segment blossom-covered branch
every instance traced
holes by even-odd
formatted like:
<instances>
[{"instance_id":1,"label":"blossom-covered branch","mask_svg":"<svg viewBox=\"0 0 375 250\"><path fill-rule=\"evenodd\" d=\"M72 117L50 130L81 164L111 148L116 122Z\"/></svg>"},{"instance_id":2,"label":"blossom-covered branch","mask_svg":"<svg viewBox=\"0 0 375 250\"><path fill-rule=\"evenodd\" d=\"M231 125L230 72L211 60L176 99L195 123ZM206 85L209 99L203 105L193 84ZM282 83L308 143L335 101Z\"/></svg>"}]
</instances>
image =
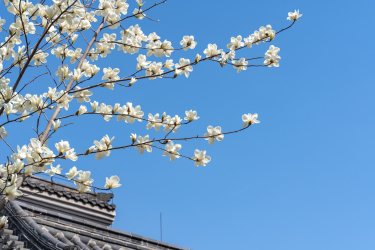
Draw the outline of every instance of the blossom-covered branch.
<instances>
[{"instance_id":1,"label":"blossom-covered branch","mask_svg":"<svg viewBox=\"0 0 375 250\"><path fill-rule=\"evenodd\" d=\"M98 87L103 87L109 91L114 89L116 85L131 87L138 81L145 79L169 78L173 79L183 75L190 77L194 67L204 61L218 63L222 66L231 65L238 73L250 67L279 67L281 58L279 55L280 49L274 45L267 46L264 56L251 58L239 56L240 52L246 53L245 48L251 49L255 45L274 42L275 36L291 28L302 15L297 11L288 13L288 19L293 23L277 32L270 25L262 26L247 37L237 36L230 39L225 51L216 44L208 44L203 51L205 57L198 53L193 59L183 58L172 59L176 51L186 51L198 48L198 43L192 35L184 35L177 48L173 48L171 40L163 39L155 32L145 35L138 23L124 29L124 21L148 19L154 21L146 12L161 5L165 0L147 7L142 0L99 0L98 4L93 1L61 0L44 1L34 4L26 0L4 0L6 11L13 15L9 27L5 27L6 20L0 18L0 32L4 30L0 50L0 145L6 147L8 154L0 167L0 194L4 195L0 203L0 210L9 202L23 195L19 188L26 177L44 172L52 177L56 175L73 181L79 193L89 192L94 186L90 171L83 171L73 167L64 176L61 165L53 166L56 161L64 159L75 161L80 157L94 154L97 160L110 156L111 151L120 149L135 148L139 154L159 150L172 161L182 157L193 161L195 166L206 166L211 160L206 151L197 149L191 154L182 154L182 143L198 139L207 140L209 145L213 145L216 141L222 141L226 135L242 132L253 124L259 123L257 114L243 114L242 119L242 129L223 133L220 126L208 126L205 134L201 136L181 137L170 135L177 133L182 125L188 125L198 120L197 111L186 111L184 120L178 115L167 115L164 111L146 116L140 105L134 105L128 101L125 105L100 103L92 99ZM157 139L131 133L131 143L122 143L118 146L112 146L114 138L107 135L96 141L83 152L77 153L64 138L61 128L74 124L66 122L68 118L79 117L77 124L89 115L102 116L108 123L112 117L129 124L146 121L146 130L164 131L164 134ZM121 75L124 69L107 67L100 69L96 62L112 54L117 49L117 53L138 54L132 71ZM24 126L24 120L29 119L36 124L33 128L36 134L35 138L25 139L29 144L11 145L13 141L4 139L14 135L8 133L5 128L11 126ZM48 89L41 93L30 93L35 90L30 87L43 75L48 75ZM107 177L103 191L121 186L119 176ZM57 138L62 141L55 144L55 150L48 146L49 140ZM263 64L253 64L249 65L249 61L263 59ZM30 80L25 72L32 68L34 75ZM129 4L134 4L134 10L128 15ZM3 216L0 220L0 229L7 219ZM81 105L72 111L77 104L71 104L74 99ZM92 111L88 111L84 103L90 103ZM149 59L153 56L157 57L156 62ZM112 33L102 33L110 29ZM164 56L168 59L160 61Z\"/></svg>"}]
</instances>

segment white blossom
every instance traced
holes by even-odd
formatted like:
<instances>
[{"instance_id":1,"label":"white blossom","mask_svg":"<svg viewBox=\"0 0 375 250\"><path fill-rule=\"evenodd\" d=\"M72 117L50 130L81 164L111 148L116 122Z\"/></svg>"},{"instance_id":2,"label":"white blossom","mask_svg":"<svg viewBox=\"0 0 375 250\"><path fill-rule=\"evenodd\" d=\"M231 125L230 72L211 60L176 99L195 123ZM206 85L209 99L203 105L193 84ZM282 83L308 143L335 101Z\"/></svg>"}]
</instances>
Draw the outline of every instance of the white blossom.
<instances>
[{"instance_id":1,"label":"white blossom","mask_svg":"<svg viewBox=\"0 0 375 250\"><path fill-rule=\"evenodd\" d=\"M231 39L231 44L230 42L227 46L227 48L231 50L235 50L240 47L243 47L244 45L244 43L242 41L242 36L238 35L240 36L235 37L237 38L233 37Z\"/></svg>"},{"instance_id":2,"label":"white blossom","mask_svg":"<svg viewBox=\"0 0 375 250\"><path fill-rule=\"evenodd\" d=\"M194 41L194 36L184 36L182 41L180 43L182 46L184 51L187 51L190 47L190 49L194 49L197 44L197 43L198 42Z\"/></svg>"},{"instance_id":3,"label":"white blossom","mask_svg":"<svg viewBox=\"0 0 375 250\"><path fill-rule=\"evenodd\" d=\"M78 116L83 114L87 112L87 107L83 105L82 104L77 112L77 114Z\"/></svg>"},{"instance_id":4,"label":"white blossom","mask_svg":"<svg viewBox=\"0 0 375 250\"><path fill-rule=\"evenodd\" d=\"M271 45L265 54L268 55L266 54L271 54L269 55L275 54L275 55L279 53L280 52L280 48L276 47L273 45Z\"/></svg>"},{"instance_id":5,"label":"white blossom","mask_svg":"<svg viewBox=\"0 0 375 250\"><path fill-rule=\"evenodd\" d=\"M26 145L24 145L20 148L19 144L18 146L17 144L17 150L18 158L21 160L25 159L27 156L27 152L28 150Z\"/></svg>"},{"instance_id":6,"label":"white blossom","mask_svg":"<svg viewBox=\"0 0 375 250\"><path fill-rule=\"evenodd\" d=\"M27 176L31 176L33 172L35 172L33 167L34 166L31 165L27 166L24 170L23 174Z\"/></svg>"},{"instance_id":7,"label":"white blossom","mask_svg":"<svg viewBox=\"0 0 375 250\"><path fill-rule=\"evenodd\" d=\"M299 14L299 10L295 10L295 12L290 12L289 11L287 20L295 21L303 15L301 14Z\"/></svg>"},{"instance_id":8,"label":"white blossom","mask_svg":"<svg viewBox=\"0 0 375 250\"><path fill-rule=\"evenodd\" d=\"M146 61L147 59L147 57L145 55L139 54L137 58L138 63L136 67L137 70L141 70L141 69L146 67L151 63L150 61Z\"/></svg>"},{"instance_id":9,"label":"white blossom","mask_svg":"<svg viewBox=\"0 0 375 250\"><path fill-rule=\"evenodd\" d=\"M169 154L170 161L173 162L176 158L180 158L180 154L176 151L179 151L181 148L182 147L181 144L174 144L173 141L170 141L169 143L165 145L165 150L167 151L164 151L163 156L168 156Z\"/></svg>"},{"instance_id":10,"label":"white blossom","mask_svg":"<svg viewBox=\"0 0 375 250\"><path fill-rule=\"evenodd\" d=\"M11 103L7 103L3 105L6 115L7 116L8 116L13 113L16 113L17 111L17 110L13 108L13 104Z\"/></svg>"},{"instance_id":11,"label":"white blossom","mask_svg":"<svg viewBox=\"0 0 375 250\"><path fill-rule=\"evenodd\" d=\"M253 32L255 33L251 34L251 38L253 42L251 43L254 44L259 44L261 43L261 39L262 37L260 35L259 31L255 31Z\"/></svg>"},{"instance_id":12,"label":"white blossom","mask_svg":"<svg viewBox=\"0 0 375 250\"><path fill-rule=\"evenodd\" d=\"M2 30L2 24L3 26L6 22L6 20L0 18L0 33Z\"/></svg>"},{"instance_id":13,"label":"white blossom","mask_svg":"<svg viewBox=\"0 0 375 250\"><path fill-rule=\"evenodd\" d=\"M65 159L69 159L73 161L74 161L78 160L78 156L77 158L75 151L74 153L74 148L71 148L73 149L68 150L65 155Z\"/></svg>"},{"instance_id":14,"label":"white blossom","mask_svg":"<svg viewBox=\"0 0 375 250\"><path fill-rule=\"evenodd\" d=\"M267 38L263 39L264 42L270 39L271 40L273 40L275 36L276 33L273 29L272 31L272 27L271 25L267 25L266 27L261 26L259 30L260 36L261 37L265 37Z\"/></svg>"},{"instance_id":15,"label":"white blossom","mask_svg":"<svg viewBox=\"0 0 375 250\"><path fill-rule=\"evenodd\" d=\"M254 36L250 35L249 37L245 38L244 37L245 45L249 48L251 48L253 44L254 38Z\"/></svg>"},{"instance_id":16,"label":"white blossom","mask_svg":"<svg viewBox=\"0 0 375 250\"><path fill-rule=\"evenodd\" d=\"M82 90L77 92L72 95L73 98L77 98L77 102L80 103L86 102L90 102L90 98L88 97L90 96L94 93L88 90ZM81 88L82 87L76 86L75 90L80 90Z\"/></svg>"},{"instance_id":17,"label":"white blossom","mask_svg":"<svg viewBox=\"0 0 375 250\"><path fill-rule=\"evenodd\" d=\"M180 58L179 63L175 64L176 72L178 75L183 74L188 78L189 76L189 72L193 71L193 70L192 66L188 65L190 64L190 60L188 59Z\"/></svg>"},{"instance_id":18,"label":"white blossom","mask_svg":"<svg viewBox=\"0 0 375 250\"><path fill-rule=\"evenodd\" d=\"M111 67L108 67L103 69L104 75L102 78L102 80L118 80L121 78L118 75L118 73L121 71L117 68L114 68L113 71Z\"/></svg>"},{"instance_id":19,"label":"white blossom","mask_svg":"<svg viewBox=\"0 0 375 250\"><path fill-rule=\"evenodd\" d=\"M242 69L243 70L246 70L247 68L248 61L245 60L245 58L241 58L237 61L233 61L234 65L232 66L235 68L237 68L237 73L240 73Z\"/></svg>"},{"instance_id":20,"label":"white blossom","mask_svg":"<svg viewBox=\"0 0 375 250\"><path fill-rule=\"evenodd\" d=\"M103 58L105 58L110 52L111 54L110 47L108 44L103 43L95 43L96 48L95 53L100 53L100 56ZM91 57L95 57L94 58L96 61L98 57L96 55L96 57L92 55Z\"/></svg>"},{"instance_id":21,"label":"white blossom","mask_svg":"<svg viewBox=\"0 0 375 250\"><path fill-rule=\"evenodd\" d=\"M60 34L54 32L52 33L51 33L46 37L46 41L53 44L54 45L55 45L61 40L60 35Z\"/></svg>"},{"instance_id":22,"label":"white blossom","mask_svg":"<svg viewBox=\"0 0 375 250\"><path fill-rule=\"evenodd\" d=\"M281 58L281 57L275 54L266 54L265 57L264 65L267 65L269 67L279 67L279 62Z\"/></svg>"},{"instance_id":23,"label":"white blossom","mask_svg":"<svg viewBox=\"0 0 375 250\"><path fill-rule=\"evenodd\" d=\"M78 171L78 175L80 175L74 180L74 184L77 185L81 184L84 185L92 185L90 184L94 181L91 177L90 179L91 172L89 171Z\"/></svg>"},{"instance_id":24,"label":"white blossom","mask_svg":"<svg viewBox=\"0 0 375 250\"><path fill-rule=\"evenodd\" d=\"M121 16L115 13L110 13L107 19L108 28L113 29L115 29L119 27L121 23L120 17ZM113 46L109 45L107 45L111 48Z\"/></svg>"},{"instance_id":25,"label":"white blossom","mask_svg":"<svg viewBox=\"0 0 375 250\"><path fill-rule=\"evenodd\" d=\"M151 41L155 42L161 38L154 32L152 33L150 33L147 38L150 42Z\"/></svg>"},{"instance_id":26,"label":"white blossom","mask_svg":"<svg viewBox=\"0 0 375 250\"><path fill-rule=\"evenodd\" d=\"M41 64L41 63L45 63L47 62L46 58L48 55L48 53L44 53L40 50L37 52L36 52L32 59L33 62L34 60L34 65L38 65L37 66Z\"/></svg>"},{"instance_id":27,"label":"white blossom","mask_svg":"<svg viewBox=\"0 0 375 250\"><path fill-rule=\"evenodd\" d=\"M156 41L149 41L149 42L146 46L147 50L148 48L147 56L149 56L149 57L153 54L157 57L163 57L164 54L166 57L170 57L172 52L173 52L173 47L171 46L171 42L166 40L163 42L162 42L158 40Z\"/></svg>"},{"instance_id":28,"label":"white blossom","mask_svg":"<svg viewBox=\"0 0 375 250\"><path fill-rule=\"evenodd\" d=\"M87 56L92 62L96 60L98 60L98 56L97 52L93 47L89 52Z\"/></svg>"},{"instance_id":29,"label":"white blossom","mask_svg":"<svg viewBox=\"0 0 375 250\"><path fill-rule=\"evenodd\" d=\"M200 118L197 115L197 111L193 111L192 110L188 111L185 111L186 117L183 119L188 121L190 122L194 120L196 120Z\"/></svg>"},{"instance_id":30,"label":"white blossom","mask_svg":"<svg viewBox=\"0 0 375 250\"><path fill-rule=\"evenodd\" d=\"M98 107L96 111L97 113L101 113L102 117L103 115L104 120L108 122L111 119L112 115L110 115L112 112L112 107L111 105L107 105L103 103L101 103L99 107Z\"/></svg>"},{"instance_id":31,"label":"white blossom","mask_svg":"<svg viewBox=\"0 0 375 250\"><path fill-rule=\"evenodd\" d=\"M23 169L24 165L24 164L20 159L16 159L16 161L8 167L8 170L9 174L18 173Z\"/></svg>"},{"instance_id":32,"label":"white blossom","mask_svg":"<svg viewBox=\"0 0 375 250\"><path fill-rule=\"evenodd\" d=\"M255 123L259 123L261 122L257 120L258 116L258 114L253 114L247 113L249 114L244 114L242 117L242 119L244 123L243 124L243 128L247 128L246 127L251 125Z\"/></svg>"},{"instance_id":33,"label":"white blossom","mask_svg":"<svg viewBox=\"0 0 375 250\"><path fill-rule=\"evenodd\" d=\"M133 12L133 15L135 15L135 17L141 20L147 15L141 12L143 11L140 9L135 8Z\"/></svg>"},{"instance_id":34,"label":"white blossom","mask_svg":"<svg viewBox=\"0 0 375 250\"><path fill-rule=\"evenodd\" d=\"M221 134L221 128L222 127L218 126L214 128L212 126L208 126L207 129L208 133L206 133L205 132L204 137L208 137L204 139L207 140L208 140L209 145L213 145L215 141L215 138L218 141L222 141L225 135Z\"/></svg>"},{"instance_id":35,"label":"white blossom","mask_svg":"<svg viewBox=\"0 0 375 250\"><path fill-rule=\"evenodd\" d=\"M56 174L61 174L62 167L61 169L60 166L60 165L55 166L57 167L53 167L51 164L50 168L52 169L49 169L45 172L49 173L50 176L54 176Z\"/></svg>"},{"instance_id":36,"label":"white blossom","mask_svg":"<svg viewBox=\"0 0 375 250\"><path fill-rule=\"evenodd\" d=\"M77 82L83 77L84 73L82 71L81 73L81 69L74 69L74 73L73 74L71 73L73 80Z\"/></svg>"},{"instance_id":37,"label":"white blossom","mask_svg":"<svg viewBox=\"0 0 375 250\"><path fill-rule=\"evenodd\" d=\"M216 44L208 44L207 50L206 48L204 51L204 55L205 53L206 57L213 57L214 59L218 59L218 58L222 51L222 49L218 50Z\"/></svg>"},{"instance_id":38,"label":"white blossom","mask_svg":"<svg viewBox=\"0 0 375 250\"><path fill-rule=\"evenodd\" d=\"M181 126L181 122L182 120L179 116L175 115L172 119L170 116L165 117L165 120L163 120L163 124L164 128L163 131L165 132L169 132L167 131L172 130L173 133L177 133L178 132L178 128Z\"/></svg>"},{"instance_id":39,"label":"white blossom","mask_svg":"<svg viewBox=\"0 0 375 250\"><path fill-rule=\"evenodd\" d=\"M62 59L66 58L68 56L69 50L67 46L65 45L61 46L59 46L51 50L51 53L55 55L57 59L61 58Z\"/></svg>"},{"instance_id":40,"label":"white blossom","mask_svg":"<svg viewBox=\"0 0 375 250\"><path fill-rule=\"evenodd\" d=\"M127 14L127 10L129 6L129 4L125 2L127 1L125 0L116 0L115 7L116 5L115 9L115 13L119 15L121 12L124 16L125 15Z\"/></svg>"},{"instance_id":41,"label":"white blossom","mask_svg":"<svg viewBox=\"0 0 375 250\"><path fill-rule=\"evenodd\" d=\"M218 60L221 61L220 65L223 66L225 66L227 61L228 61L229 57L228 58L228 54L223 51L222 53L221 51L221 58Z\"/></svg>"},{"instance_id":42,"label":"white blossom","mask_svg":"<svg viewBox=\"0 0 375 250\"><path fill-rule=\"evenodd\" d=\"M68 141L62 141L61 139L61 142L56 143L55 146L58 151L60 154L64 154L66 152L70 150L70 146Z\"/></svg>"},{"instance_id":43,"label":"white blossom","mask_svg":"<svg viewBox=\"0 0 375 250\"><path fill-rule=\"evenodd\" d=\"M211 161L211 159L210 157L206 155L206 151L201 151L197 149L194 152L195 155L191 158L196 162L194 162L195 166L206 166L207 163Z\"/></svg>"},{"instance_id":44,"label":"white blossom","mask_svg":"<svg viewBox=\"0 0 375 250\"><path fill-rule=\"evenodd\" d=\"M165 71L161 69L162 67L162 63L160 62L156 63L155 61L148 66L146 68L146 76L149 76L158 75L159 78L163 78L162 73ZM156 79L156 77L149 77L150 80Z\"/></svg>"},{"instance_id":45,"label":"white blossom","mask_svg":"<svg viewBox=\"0 0 375 250\"><path fill-rule=\"evenodd\" d=\"M141 106L139 105L135 106L137 107L132 107L132 103L129 102L125 104L127 105L120 108L118 112L121 114L128 115L126 116L118 116L116 120L121 121L123 118L126 123L134 124L132 123L134 123L136 119L140 122L142 122L142 118L145 112L141 111Z\"/></svg>"},{"instance_id":46,"label":"white blossom","mask_svg":"<svg viewBox=\"0 0 375 250\"><path fill-rule=\"evenodd\" d=\"M17 185L15 182L14 184L8 187L7 186L3 192L5 194L9 201L13 201L14 200L19 196L23 195L23 193L19 190L17 189Z\"/></svg>"},{"instance_id":47,"label":"white blossom","mask_svg":"<svg viewBox=\"0 0 375 250\"><path fill-rule=\"evenodd\" d=\"M79 170L81 171L77 171L77 169L75 166L71 168L68 173L66 173L68 180L72 180L74 178L80 173L83 171Z\"/></svg>"},{"instance_id":48,"label":"white blossom","mask_svg":"<svg viewBox=\"0 0 375 250\"><path fill-rule=\"evenodd\" d=\"M135 144L135 149L138 149L138 152L141 156L145 151L146 150L148 152L152 152L152 149L150 145L152 145L152 142L149 142L149 135L145 135L144 137L140 136L138 136L137 140L137 144Z\"/></svg>"},{"instance_id":49,"label":"white blossom","mask_svg":"<svg viewBox=\"0 0 375 250\"><path fill-rule=\"evenodd\" d=\"M68 110L69 108L69 102L72 101L73 97L69 95L65 92L62 90L61 90L56 98L56 102L58 107L61 108L65 108L65 110Z\"/></svg>"},{"instance_id":50,"label":"white blossom","mask_svg":"<svg viewBox=\"0 0 375 250\"><path fill-rule=\"evenodd\" d=\"M86 193L91 191L90 186L85 185L80 183L78 183L77 185L78 187L78 191L77 189L78 193L82 194L80 193Z\"/></svg>"},{"instance_id":51,"label":"white blossom","mask_svg":"<svg viewBox=\"0 0 375 250\"><path fill-rule=\"evenodd\" d=\"M173 68L174 64L172 59L168 59L170 60L166 60L166 61L163 65L164 68L169 68L167 69L173 70Z\"/></svg>"},{"instance_id":52,"label":"white blossom","mask_svg":"<svg viewBox=\"0 0 375 250\"><path fill-rule=\"evenodd\" d=\"M64 66L58 66L58 69L55 73L55 75L59 77L59 82L61 82L65 80L70 80L71 78L71 74L72 72L70 71L68 66L66 65L62 65Z\"/></svg>"},{"instance_id":53,"label":"white blossom","mask_svg":"<svg viewBox=\"0 0 375 250\"><path fill-rule=\"evenodd\" d=\"M96 15L105 17L106 16L111 13L114 13L114 6L115 2L112 0L99 0L99 4L98 9L96 12Z\"/></svg>"},{"instance_id":54,"label":"white blossom","mask_svg":"<svg viewBox=\"0 0 375 250\"><path fill-rule=\"evenodd\" d=\"M110 154L110 150L107 150L112 148L112 146L111 144L114 138L114 137L111 139L110 140L107 134L105 137L103 137L100 141L96 141L95 139L94 143L97 148L95 149L98 151L102 151L95 154L95 159L99 160L103 158L104 156L108 157Z\"/></svg>"},{"instance_id":55,"label":"white blossom","mask_svg":"<svg viewBox=\"0 0 375 250\"><path fill-rule=\"evenodd\" d=\"M54 88L48 87L49 91L48 89L48 92L43 94L43 97L48 98L51 100L55 100L56 98L55 99L56 95L56 88Z\"/></svg>"},{"instance_id":56,"label":"white blossom","mask_svg":"<svg viewBox=\"0 0 375 250\"><path fill-rule=\"evenodd\" d=\"M148 118L149 123L146 125L146 129L148 130L152 128L153 128L157 131L159 131L162 124L161 121L162 120L157 118L159 118L159 113L157 113L157 115L156 113L154 117L151 113L150 115L149 113Z\"/></svg>"},{"instance_id":57,"label":"white blossom","mask_svg":"<svg viewBox=\"0 0 375 250\"><path fill-rule=\"evenodd\" d=\"M119 184L120 178L117 176L111 176L110 178L106 177L106 182L104 186L107 189L111 189L116 188L121 186L123 184Z\"/></svg>"},{"instance_id":58,"label":"white blossom","mask_svg":"<svg viewBox=\"0 0 375 250\"><path fill-rule=\"evenodd\" d=\"M115 44L113 43L109 43L115 41L117 35L114 33L111 34L105 33L103 34L103 38L100 39L101 42L105 43L110 47L108 48L113 49L115 48Z\"/></svg>"}]
</instances>

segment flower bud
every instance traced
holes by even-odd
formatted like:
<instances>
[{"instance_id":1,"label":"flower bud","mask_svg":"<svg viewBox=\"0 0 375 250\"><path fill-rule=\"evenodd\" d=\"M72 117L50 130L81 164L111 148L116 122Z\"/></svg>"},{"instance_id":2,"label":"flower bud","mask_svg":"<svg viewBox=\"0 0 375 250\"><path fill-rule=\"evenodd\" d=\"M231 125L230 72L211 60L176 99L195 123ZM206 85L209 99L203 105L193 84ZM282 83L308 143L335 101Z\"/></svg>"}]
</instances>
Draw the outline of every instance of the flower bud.
<instances>
[{"instance_id":1,"label":"flower bud","mask_svg":"<svg viewBox=\"0 0 375 250\"><path fill-rule=\"evenodd\" d=\"M160 143L163 144L167 144L171 141L168 139L167 139L162 142Z\"/></svg>"},{"instance_id":2,"label":"flower bud","mask_svg":"<svg viewBox=\"0 0 375 250\"><path fill-rule=\"evenodd\" d=\"M28 112L25 110L21 115L22 118L20 120L21 122L29 118L31 116L28 116Z\"/></svg>"},{"instance_id":3,"label":"flower bud","mask_svg":"<svg viewBox=\"0 0 375 250\"><path fill-rule=\"evenodd\" d=\"M78 37L78 34L74 34L71 38L73 44L75 42Z\"/></svg>"},{"instance_id":4,"label":"flower bud","mask_svg":"<svg viewBox=\"0 0 375 250\"><path fill-rule=\"evenodd\" d=\"M117 102L114 106L114 108L112 110L112 114L115 114L118 110L120 108L120 104L118 103Z\"/></svg>"},{"instance_id":5,"label":"flower bud","mask_svg":"<svg viewBox=\"0 0 375 250\"><path fill-rule=\"evenodd\" d=\"M201 55L197 54L195 59L195 63L198 63L200 60L201 59Z\"/></svg>"},{"instance_id":6,"label":"flower bud","mask_svg":"<svg viewBox=\"0 0 375 250\"><path fill-rule=\"evenodd\" d=\"M82 104L76 114L78 116L87 112L87 110L86 106L83 105Z\"/></svg>"},{"instance_id":7,"label":"flower bud","mask_svg":"<svg viewBox=\"0 0 375 250\"><path fill-rule=\"evenodd\" d=\"M132 141L132 143L133 145L136 141L136 134L131 133L131 136L130 137Z\"/></svg>"},{"instance_id":8,"label":"flower bud","mask_svg":"<svg viewBox=\"0 0 375 250\"><path fill-rule=\"evenodd\" d=\"M162 115L162 117L161 121L163 122L165 119L166 115L165 111Z\"/></svg>"},{"instance_id":9,"label":"flower bud","mask_svg":"<svg viewBox=\"0 0 375 250\"><path fill-rule=\"evenodd\" d=\"M90 103L93 109L93 112L96 112L98 106L98 102L96 101L92 102L94 103Z\"/></svg>"},{"instance_id":10,"label":"flower bud","mask_svg":"<svg viewBox=\"0 0 375 250\"><path fill-rule=\"evenodd\" d=\"M140 8L147 2L142 2L142 0L136 0L137 3L139 8Z\"/></svg>"},{"instance_id":11,"label":"flower bud","mask_svg":"<svg viewBox=\"0 0 375 250\"><path fill-rule=\"evenodd\" d=\"M53 126L54 128L55 133L59 127L61 123L60 119L59 121L58 119L56 122L52 121Z\"/></svg>"},{"instance_id":12,"label":"flower bud","mask_svg":"<svg viewBox=\"0 0 375 250\"><path fill-rule=\"evenodd\" d=\"M131 78L131 82L130 80L129 86L131 86L138 80L135 78Z\"/></svg>"},{"instance_id":13,"label":"flower bud","mask_svg":"<svg viewBox=\"0 0 375 250\"><path fill-rule=\"evenodd\" d=\"M91 146L90 148L86 150L85 155L89 155L88 154L93 152L95 150L95 146Z\"/></svg>"},{"instance_id":14,"label":"flower bud","mask_svg":"<svg viewBox=\"0 0 375 250\"><path fill-rule=\"evenodd\" d=\"M91 65L90 69L92 76L94 76L99 72L100 68L95 65Z\"/></svg>"},{"instance_id":15,"label":"flower bud","mask_svg":"<svg viewBox=\"0 0 375 250\"><path fill-rule=\"evenodd\" d=\"M3 215L0 219L0 230L4 229L6 224L7 224L8 220L8 217L4 216Z\"/></svg>"}]
</instances>

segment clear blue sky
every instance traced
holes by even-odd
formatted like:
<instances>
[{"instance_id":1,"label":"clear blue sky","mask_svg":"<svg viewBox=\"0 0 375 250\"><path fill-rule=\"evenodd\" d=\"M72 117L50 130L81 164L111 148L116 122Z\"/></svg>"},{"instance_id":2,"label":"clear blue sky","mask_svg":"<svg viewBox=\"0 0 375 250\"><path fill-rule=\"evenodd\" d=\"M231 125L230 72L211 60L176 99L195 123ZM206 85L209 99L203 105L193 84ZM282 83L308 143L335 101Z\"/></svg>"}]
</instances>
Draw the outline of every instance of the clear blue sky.
<instances>
[{"instance_id":1,"label":"clear blue sky","mask_svg":"<svg viewBox=\"0 0 375 250\"><path fill-rule=\"evenodd\" d=\"M123 185L114 191L117 214L113 227L133 233L160 240L159 213L163 213L163 241L196 250L256 249L261 250L324 250L375 249L375 171L374 167L375 83L372 74L374 65L371 41L375 38L371 23L375 4L371 1L256 1L248 0L226 1L221 0L191 1L172 0L146 14L160 22L128 20L125 27L139 23L146 34L154 31L163 39L169 39L176 48L183 35L194 35L198 44L195 50L187 52L174 52L171 57L176 61L179 57L194 58L196 53L202 54L208 43L215 43L224 49L233 35L246 37L260 27L270 24L277 30L288 26L287 13L298 8L303 15L293 28L276 36L273 44L281 49L280 68L251 68L238 74L231 66L224 67L208 62L197 65L188 79L181 77L174 80L139 81L131 88L99 89L94 92L93 99L109 104L130 102L141 105L146 114L166 112L183 116L185 110L197 110L201 119L189 127L182 128L179 136L204 134L208 125L221 126L225 132L242 127L241 115L245 113L258 113L261 122L242 133L229 136L211 146L205 141L184 142L181 152L192 155L195 148L206 149L212 160L206 167L195 167L191 161L179 159L172 163L159 150L139 156L135 149L114 152L99 162L91 156L73 163L69 161L61 163L65 173L72 166L92 171L96 186L103 186L106 176L118 175ZM67 135L55 136L52 141L68 140L79 153L105 135L115 136L114 145L122 145L124 141L128 142L130 133L144 134L149 133L151 137L161 137L164 132L147 131L145 122L131 125L111 120L108 124L100 117L90 117L84 124L81 119L71 119L76 125L66 129ZM135 70L135 55L116 53L101 62L100 67L120 67L122 76ZM239 53L238 57L262 57L270 44L262 44ZM133 11L135 1L128 0ZM155 3L147 0L146 5Z\"/></svg>"}]
</instances>

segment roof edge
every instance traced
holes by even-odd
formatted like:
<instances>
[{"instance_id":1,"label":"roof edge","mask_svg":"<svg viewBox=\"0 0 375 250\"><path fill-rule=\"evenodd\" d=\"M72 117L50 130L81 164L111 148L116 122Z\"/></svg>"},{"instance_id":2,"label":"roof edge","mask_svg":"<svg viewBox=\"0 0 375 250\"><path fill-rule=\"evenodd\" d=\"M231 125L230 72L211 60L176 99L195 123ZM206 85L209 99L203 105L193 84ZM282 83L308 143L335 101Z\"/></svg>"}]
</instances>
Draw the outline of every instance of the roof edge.
<instances>
[{"instance_id":1,"label":"roof edge","mask_svg":"<svg viewBox=\"0 0 375 250\"><path fill-rule=\"evenodd\" d=\"M8 216L11 222L15 224L17 228L28 241L32 244L39 247L41 249L60 250L64 248L64 247L68 245L58 240L36 223L17 203L13 202L9 202L5 207L3 211L6 216Z\"/></svg>"}]
</instances>

